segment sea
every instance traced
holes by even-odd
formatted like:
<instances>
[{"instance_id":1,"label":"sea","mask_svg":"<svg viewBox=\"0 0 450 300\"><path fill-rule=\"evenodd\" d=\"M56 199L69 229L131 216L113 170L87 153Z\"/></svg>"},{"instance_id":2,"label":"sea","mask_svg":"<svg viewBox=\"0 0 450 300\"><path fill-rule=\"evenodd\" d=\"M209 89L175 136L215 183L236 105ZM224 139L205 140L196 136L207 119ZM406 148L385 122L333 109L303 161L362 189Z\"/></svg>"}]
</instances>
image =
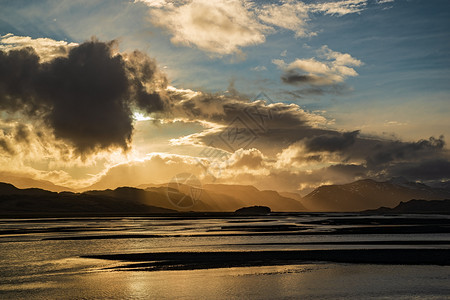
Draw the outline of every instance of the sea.
<instances>
[{"instance_id":1,"label":"sea","mask_svg":"<svg viewBox=\"0 0 450 300\"><path fill-rule=\"evenodd\" d=\"M403 262L364 261L352 262L352 254L367 251L398 251L419 250L424 251L444 250L444 255L450 251L450 216L437 214L423 215L370 215L334 213L274 213L263 216L239 216L231 214L188 214L184 215L34 218L0 218L0 299L450 299L450 267L448 263L415 261ZM316 251L321 259L292 259L290 253L304 253L302 251ZM337 259L327 259L327 253L337 253ZM341 261L340 255L347 257Z\"/></svg>"}]
</instances>

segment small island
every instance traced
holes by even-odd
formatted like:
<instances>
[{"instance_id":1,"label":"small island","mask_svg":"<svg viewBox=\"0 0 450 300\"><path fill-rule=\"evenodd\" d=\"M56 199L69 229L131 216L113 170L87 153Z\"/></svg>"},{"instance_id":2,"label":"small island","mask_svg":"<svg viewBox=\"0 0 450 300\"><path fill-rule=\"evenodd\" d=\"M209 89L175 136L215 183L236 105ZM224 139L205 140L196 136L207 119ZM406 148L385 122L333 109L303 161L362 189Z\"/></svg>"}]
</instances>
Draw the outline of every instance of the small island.
<instances>
[{"instance_id":1,"label":"small island","mask_svg":"<svg viewBox=\"0 0 450 300\"><path fill-rule=\"evenodd\" d=\"M269 207L265 206L251 206L249 207L244 207L239 209L235 211L235 214L242 215L267 215L271 213L271 209Z\"/></svg>"}]
</instances>

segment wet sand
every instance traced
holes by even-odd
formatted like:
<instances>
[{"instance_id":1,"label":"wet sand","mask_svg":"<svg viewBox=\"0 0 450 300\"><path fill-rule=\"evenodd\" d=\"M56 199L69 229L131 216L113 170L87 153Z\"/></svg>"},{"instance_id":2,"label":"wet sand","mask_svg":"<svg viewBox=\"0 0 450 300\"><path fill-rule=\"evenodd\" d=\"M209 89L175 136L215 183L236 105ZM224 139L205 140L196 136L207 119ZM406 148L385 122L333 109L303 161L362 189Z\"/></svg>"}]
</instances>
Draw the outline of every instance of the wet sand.
<instances>
[{"instance_id":1,"label":"wet sand","mask_svg":"<svg viewBox=\"0 0 450 300\"><path fill-rule=\"evenodd\" d=\"M450 218L445 215L384 215L370 216L358 214L286 214L277 213L267 216L239 217L228 214L199 214L121 217L117 216L78 216L74 218L8 219L0 220L0 253L3 257L0 266L0 299L80 299L179 298L202 299L270 298L299 299L357 299L393 297L404 300L414 298L441 299L450 292L447 284L450 273Z\"/></svg>"},{"instance_id":2,"label":"wet sand","mask_svg":"<svg viewBox=\"0 0 450 300\"><path fill-rule=\"evenodd\" d=\"M81 258L87 258L111 260L126 262L132 263L114 267L114 269L149 271L172 270L184 270L237 267L282 265L303 264L310 262L324 262L370 264L400 265L433 265L450 266L450 249L375 249L355 250L313 250L291 251L231 251L209 252L173 252L151 253L116 254L85 256Z\"/></svg>"}]
</instances>

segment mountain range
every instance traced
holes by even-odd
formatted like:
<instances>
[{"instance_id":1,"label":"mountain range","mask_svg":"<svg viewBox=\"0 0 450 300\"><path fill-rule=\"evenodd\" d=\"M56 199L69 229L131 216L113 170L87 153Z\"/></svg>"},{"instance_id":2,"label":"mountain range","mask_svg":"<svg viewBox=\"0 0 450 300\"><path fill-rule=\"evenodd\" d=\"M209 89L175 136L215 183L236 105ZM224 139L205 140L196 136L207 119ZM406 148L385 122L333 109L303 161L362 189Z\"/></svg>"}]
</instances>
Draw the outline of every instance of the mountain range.
<instances>
[{"instance_id":1,"label":"mountain range","mask_svg":"<svg viewBox=\"0 0 450 300\"><path fill-rule=\"evenodd\" d=\"M421 183L410 182L396 178L389 181L379 182L369 179L356 181L348 184L338 185L325 185L318 188L303 198L301 202L309 211L329 211L344 212L359 211L384 207L393 208L403 201L407 201L412 199L435 200L450 199L450 189L440 188L433 188Z\"/></svg>"},{"instance_id":2,"label":"mountain range","mask_svg":"<svg viewBox=\"0 0 450 300\"><path fill-rule=\"evenodd\" d=\"M266 190L261 191L253 186L245 185L207 184L200 188L184 185L180 185L176 188L166 185L144 185L139 188L131 187L121 187L114 189L94 190L77 193L69 191L56 192L35 188L20 189L10 184L0 182L0 210L3 215L42 213L54 214L63 213L165 213L181 211L212 212L232 212L240 208L250 206L266 206L277 212L304 212L308 211L347 212L352 212L376 209L382 207L393 208L402 202L414 199L435 200L450 199L450 188L433 188L421 183L408 182L400 178L395 178L389 181L379 182L368 179L341 185L325 185L319 187L309 194L303 197L296 193L281 192Z\"/></svg>"}]
</instances>

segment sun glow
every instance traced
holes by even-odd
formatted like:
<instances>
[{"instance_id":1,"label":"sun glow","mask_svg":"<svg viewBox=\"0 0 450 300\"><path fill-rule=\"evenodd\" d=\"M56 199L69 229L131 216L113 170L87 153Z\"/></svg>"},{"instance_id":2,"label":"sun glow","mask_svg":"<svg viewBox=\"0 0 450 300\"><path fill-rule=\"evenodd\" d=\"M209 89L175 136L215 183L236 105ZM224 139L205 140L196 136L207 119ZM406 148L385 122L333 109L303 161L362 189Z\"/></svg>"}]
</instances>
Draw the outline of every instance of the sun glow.
<instances>
[{"instance_id":1,"label":"sun glow","mask_svg":"<svg viewBox=\"0 0 450 300\"><path fill-rule=\"evenodd\" d=\"M143 114L143 113L138 112L134 112L133 115L133 119L138 122L141 121L154 120L154 118L148 116Z\"/></svg>"}]
</instances>

